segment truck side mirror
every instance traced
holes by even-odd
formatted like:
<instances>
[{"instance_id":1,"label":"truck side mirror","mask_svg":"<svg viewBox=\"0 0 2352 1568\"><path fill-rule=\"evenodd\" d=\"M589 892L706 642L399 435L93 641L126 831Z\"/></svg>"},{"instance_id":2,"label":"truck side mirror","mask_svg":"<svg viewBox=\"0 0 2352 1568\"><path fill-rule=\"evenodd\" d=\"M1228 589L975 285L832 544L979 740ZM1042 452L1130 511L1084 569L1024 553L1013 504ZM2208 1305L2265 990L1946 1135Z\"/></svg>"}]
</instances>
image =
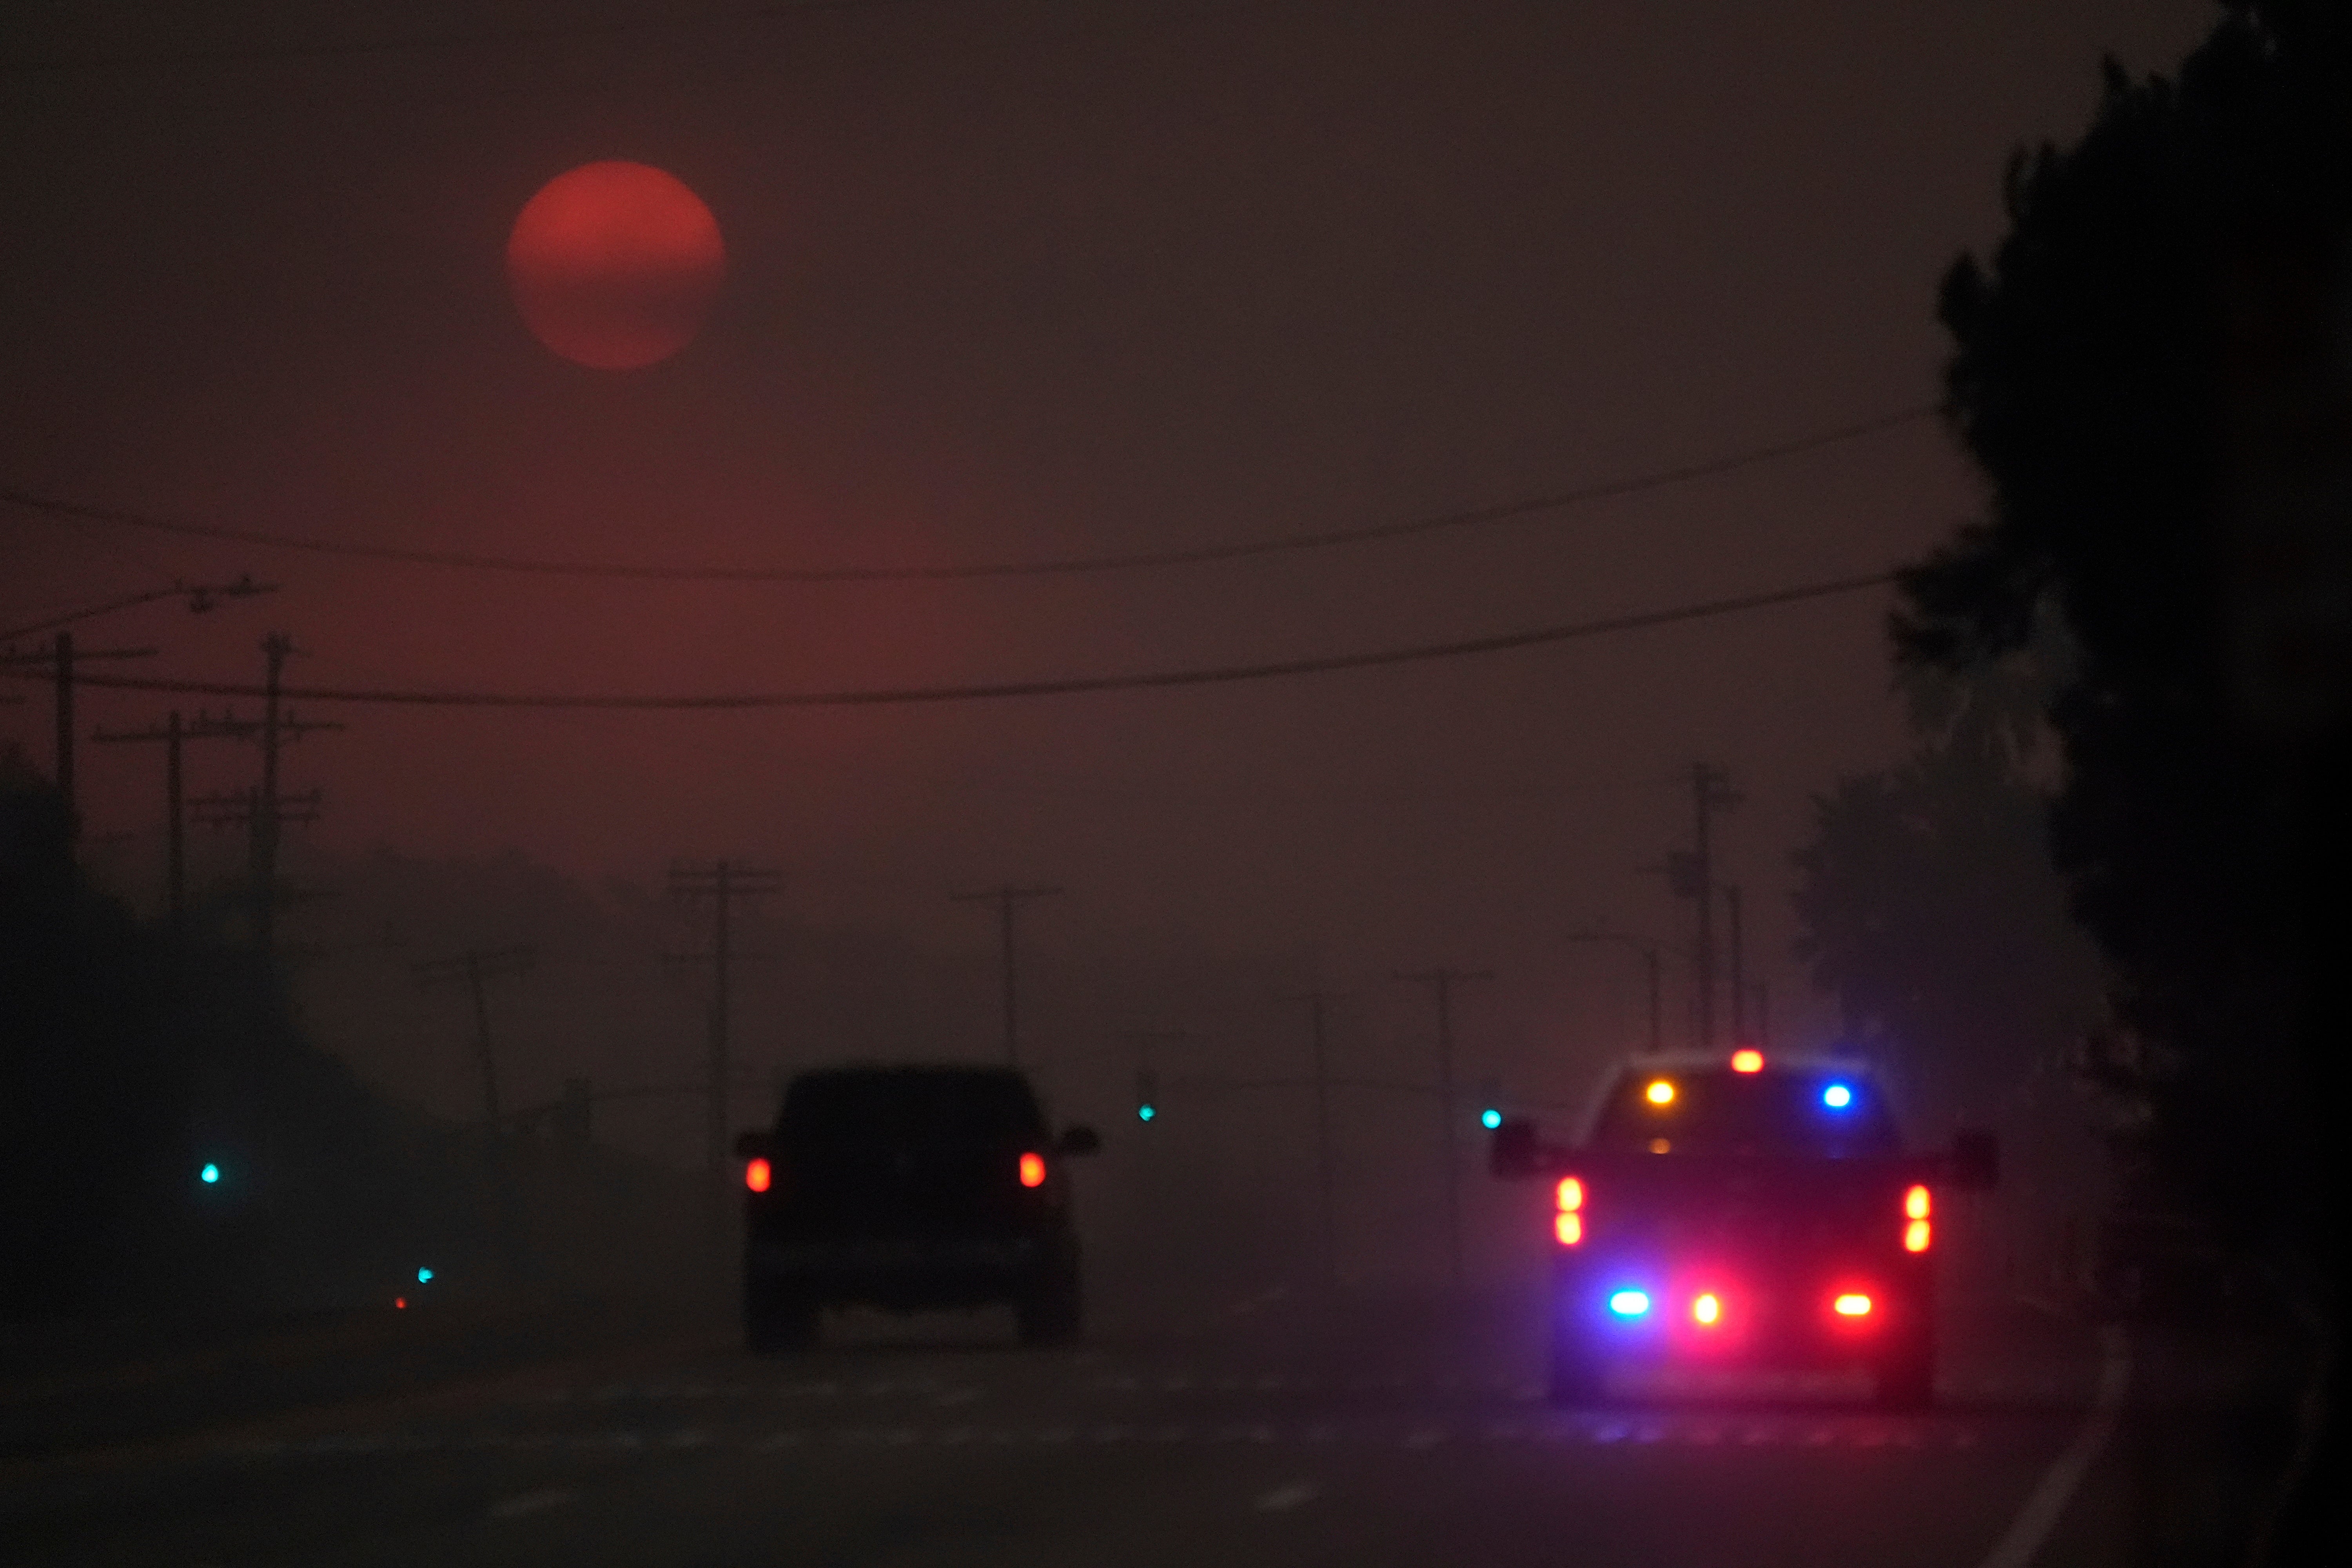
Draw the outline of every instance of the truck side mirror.
<instances>
[{"instance_id":1,"label":"truck side mirror","mask_svg":"<svg viewBox=\"0 0 2352 1568\"><path fill-rule=\"evenodd\" d=\"M1065 1129L1056 1144L1056 1152L1066 1156L1087 1156L1097 1153L1101 1146L1100 1139L1095 1129L1088 1125L1076 1124Z\"/></svg>"},{"instance_id":2,"label":"truck side mirror","mask_svg":"<svg viewBox=\"0 0 2352 1568\"><path fill-rule=\"evenodd\" d=\"M739 1134L734 1144L734 1152L737 1158L745 1161L772 1156L773 1141L772 1134L763 1131L748 1131Z\"/></svg>"},{"instance_id":3,"label":"truck side mirror","mask_svg":"<svg viewBox=\"0 0 2352 1568\"><path fill-rule=\"evenodd\" d=\"M1506 1119L1493 1131L1489 1154L1490 1173L1496 1178L1506 1180L1531 1179L1543 1173L1542 1152L1538 1124L1530 1119Z\"/></svg>"},{"instance_id":4,"label":"truck side mirror","mask_svg":"<svg viewBox=\"0 0 2352 1568\"><path fill-rule=\"evenodd\" d=\"M1998 1187L2000 1172L1999 1145L1995 1133L1984 1131L1962 1131L1956 1134L1948 1169L1952 1184L1960 1190L1990 1191Z\"/></svg>"}]
</instances>

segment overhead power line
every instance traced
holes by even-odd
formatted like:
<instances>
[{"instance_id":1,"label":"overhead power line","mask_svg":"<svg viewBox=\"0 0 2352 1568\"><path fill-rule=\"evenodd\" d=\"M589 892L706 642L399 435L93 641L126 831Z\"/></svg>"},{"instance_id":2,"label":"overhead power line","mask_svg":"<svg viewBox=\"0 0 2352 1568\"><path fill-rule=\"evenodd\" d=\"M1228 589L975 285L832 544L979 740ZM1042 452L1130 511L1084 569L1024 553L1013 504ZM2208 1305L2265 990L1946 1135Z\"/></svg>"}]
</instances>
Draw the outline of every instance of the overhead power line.
<instances>
[{"instance_id":1,"label":"overhead power line","mask_svg":"<svg viewBox=\"0 0 2352 1568\"><path fill-rule=\"evenodd\" d=\"M1746 448L1719 457L1498 503L1392 521L1251 541L1151 551L1034 560L915 566L676 566L479 554L345 542L173 519L0 486L0 501L51 515L184 536L420 566L526 574L645 581L805 584L942 581L1078 574L1216 563L1457 531L1637 494L1715 477L1883 433L1931 417L1937 407L1923 404L1769 446Z\"/></svg>"},{"instance_id":2,"label":"overhead power line","mask_svg":"<svg viewBox=\"0 0 2352 1568\"><path fill-rule=\"evenodd\" d=\"M928 0L799 0L795 3L732 8L707 13L504 27L481 27L398 37L328 42L197 47L0 61L0 76L71 75L178 66L268 64L371 58L692 31L736 25L793 20L800 17L918 5Z\"/></svg>"},{"instance_id":3,"label":"overhead power line","mask_svg":"<svg viewBox=\"0 0 2352 1568\"><path fill-rule=\"evenodd\" d=\"M650 35L676 35L884 10L916 10L944 5L946 0L793 0L784 3L674 15L528 26L479 27L401 37L328 42L204 46L8 60L0 58L0 78L73 77L101 73L200 66L266 65L429 55L478 49L522 48L551 43L625 39ZM1126 32L1265 10L1275 0L1244 0L1240 3L1190 7L1135 19ZM1103 30L1091 26L1076 36L1091 36Z\"/></svg>"},{"instance_id":4,"label":"overhead power line","mask_svg":"<svg viewBox=\"0 0 2352 1568\"><path fill-rule=\"evenodd\" d=\"M612 694L565 695L314 687L283 689L279 696L310 701L462 708L636 710L708 710L906 705L1202 686L1427 662L1573 641L1603 635L1688 622L1849 594L1892 584L1899 574L1890 570L1763 593L1483 637L1361 653L1136 674L957 685L770 693L633 696ZM85 686L234 698L263 695L263 689L245 684L174 679L83 676Z\"/></svg>"}]
</instances>

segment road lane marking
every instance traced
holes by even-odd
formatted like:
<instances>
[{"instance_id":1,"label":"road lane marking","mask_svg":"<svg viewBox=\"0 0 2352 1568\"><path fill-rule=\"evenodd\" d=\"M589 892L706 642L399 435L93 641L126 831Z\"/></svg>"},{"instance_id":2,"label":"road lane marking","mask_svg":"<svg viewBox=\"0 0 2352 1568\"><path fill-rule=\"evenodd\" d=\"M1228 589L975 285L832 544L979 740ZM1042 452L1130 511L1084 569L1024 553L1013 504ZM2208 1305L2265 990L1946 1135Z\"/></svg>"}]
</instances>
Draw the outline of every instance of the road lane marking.
<instances>
[{"instance_id":1,"label":"road lane marking","mask_svg":"<svg viewBox=\"0 0 2352 1568\"><path fill-rule=\"evenodd\" d=\"M1255 1506L1258 1511L1272 1512L1286 1511L1313 1500L1319 1494L1319 1488L1312 1482L1301 1480L1279 1486L1266 1492L1257 1500Z\"/></svg>"},{"instance_id":2,"label":"road lane marking","mask_svg":"<svg viewBox=\"0 0 2352 1568\"><path fill-rule=\"evenodd\" d=\"M1962 1450L1980 1447L1985 1436L1979 1426L1941 1419L1908 1423L1880 1417L1824 1423L1640 1415L1617 1419L1594 1414L1557 1413L1536 1420L1505 1415L1465 1424L1421 1423L1380 1417L1272 1423L1048 1425L982 1427L973 1424L853 1425L749 1431L698 1426L553 1431L388 1432L321 1435L292 1442L224 1441L212 1452L244 1465L355 1456L390 1460L425 1453L566 1448L575 1451L636 1452L715 1448L763 1452L811 1444L877 1451L980 1445L1056 1446L1150 1443L1322 1447L1336 1443L1391 1445L1420 1452L1457 1439L1488 1444L1542 1445L1788 1447L1818 1450Z\"/></svg>"},{"instance_id":3,"label":"road lane marking","mask_svg":"<svg viewBox=\"0 0 2352 1568\"><path fill-rule=\"evenodd\" d=\"M517 1519L568 1504L576 1500L576 1493L567 1489L545 1489L508 1499L492 1505L488 1511L491 1518L500 1520Z\"/></svg>"},{"instance_id":4,"label":"road lane marking","mask_svg":"<svg viewBox=\"0 0 2352 1568\"><path fill-rule=\"evenodd\" d=\"M2132 1371L2128 1337L2119 1326L2110 1325L2103 1331L2100 1377L2090 1412L2066 1449L2059 1455L1980 1568L2028 1568L2079 1486L2112 1436L2120 1417Z\"/></svg>"}]
</instances>

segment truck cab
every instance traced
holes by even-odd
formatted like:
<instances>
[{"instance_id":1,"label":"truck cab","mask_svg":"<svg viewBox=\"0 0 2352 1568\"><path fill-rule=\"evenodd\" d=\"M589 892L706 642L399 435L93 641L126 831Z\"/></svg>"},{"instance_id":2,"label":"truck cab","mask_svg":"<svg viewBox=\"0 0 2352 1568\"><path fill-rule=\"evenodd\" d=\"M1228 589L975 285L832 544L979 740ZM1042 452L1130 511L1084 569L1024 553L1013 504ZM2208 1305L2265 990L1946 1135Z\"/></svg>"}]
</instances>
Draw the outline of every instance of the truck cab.
<instances>
[{"instance_id":1,"label":"truck cab","mask_svg":"<svg viewBox=\"0 0 2352 1568\"><path fill-rule=\"evenodd\" d=\"M1079 1256L1066 1162L1099 1147L1092 1129L1073 1126L1054 1136L1027 1079L1013 1069L951 1065L845 1066L803 1073L789 1086L772 1129L744 1133L736 1143L745 1187L745 1338L752 1351L792 1349L814 1342L823 1308L857 1303L902 1311L1010 1301L1024 1342L1047 1343L1075 1339L1080 1321Z\"/></svg>"},{"instance_id":2,"label":"truck cab","mask_svg":"<svg viewBox=\"0 0 2352 1568\"><path fill-rule=\"evenodd\" d=\"M1533 1122L1507 1121L1495 1133L1494 1171L1505 1178L1546 1180L1551 1190L1550 1391L1556 1403L1586 1403L1601 1397L1612 1365L1861 1364L1873 1371L1881 1405L1916 1408L1932 1402L1937 1338L1935 1318L1938 1192L1956 1186L1990 1186L1997 1158L1989 1134L1963 1134L1949 1155L1906 1152L1889 1097L1868 1064L1842 1057L1773 1056L1746 1047L1725 1055L1651 1055L1627 1060L1610 1076L1580 1142L1548 1146Z\"/></svg>"}]
</instances>

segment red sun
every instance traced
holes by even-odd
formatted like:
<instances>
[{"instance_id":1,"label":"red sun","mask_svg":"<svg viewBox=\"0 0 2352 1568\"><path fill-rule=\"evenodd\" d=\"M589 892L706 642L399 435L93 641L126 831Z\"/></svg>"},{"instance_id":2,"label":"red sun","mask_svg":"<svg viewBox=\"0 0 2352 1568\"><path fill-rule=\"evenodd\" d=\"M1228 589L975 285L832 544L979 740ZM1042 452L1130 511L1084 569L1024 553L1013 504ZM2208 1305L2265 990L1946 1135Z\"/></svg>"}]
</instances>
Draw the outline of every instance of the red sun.
<instances>
[{"instance_id":1,"label":"red sun","mask_svg":"<svg viewBox=\"0 0 2352 1568\"><path fill-rule=\"evenodd\" d=\"M507 245L507 272L518 308L533 334L551 352L584 366L613 370L642 368L669 358L694 339L726 271L725 249L717 221L693 190L665 171L632 162L606 161L580 166L551 180L520 209Z\"/></svg>"}]
</instances>

